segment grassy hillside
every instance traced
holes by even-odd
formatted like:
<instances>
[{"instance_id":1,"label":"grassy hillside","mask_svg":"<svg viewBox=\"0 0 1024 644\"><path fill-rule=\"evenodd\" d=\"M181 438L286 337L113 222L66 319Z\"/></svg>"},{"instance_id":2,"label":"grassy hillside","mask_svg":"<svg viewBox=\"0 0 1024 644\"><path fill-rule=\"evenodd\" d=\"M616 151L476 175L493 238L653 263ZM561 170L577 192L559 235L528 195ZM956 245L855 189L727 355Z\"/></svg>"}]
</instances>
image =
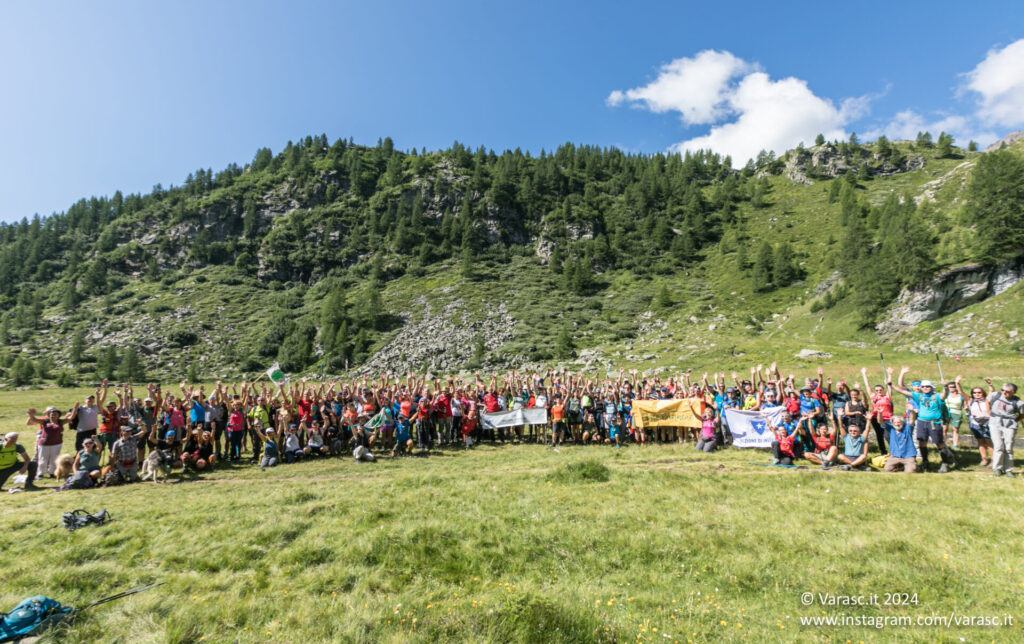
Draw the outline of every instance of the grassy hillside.
<instances>
[{"instance_id":1,"label":"grassy hillside","mask_svg":"<svg viewBox=\"0 0 1024 644\"><path fill-rule=\"evenodd\" d=\"M462 147L423 156L349 145L318 148L319 138L218 174L199 172L182 187L112 201L84 202L54 219L5 227L0 233L0 273L13 258L30 262L17 240L56 239L61 251L8 287L0 337L0 368L7 383L93 383L103 375L136 379L158 376L231 377L260 370L277 359L291 372L338 373L354 368L452 371L471 366L498 368L577 360L579 366L726 368L789 358L803 347L827 351L841 364L876 359L878 351L907 354L970 341L972 356L1020 372L1020 288L957 311L948 321L965 320L962 337L941 333L945 319L928 322L897 337L880 337L863 321L863 310L845 284L848 210L857 208L871 231L892 195L919 203L916 216L934 241L928 252L937 269L975 260L976 230L963 196L980 154L957 150L949 159L906 142L891 144L898 158L920 161L895 171L873 146L820 146L731 174L714 158L641 158L571 146L536 160L516 154L471 153ZM811 186L793 181L787 168L811 152L834 163L875 164L855 181L813 173ZM755 259L762 244L791 247L795 282L764 288ZM114 219L91 233L81 227L95 209ZM569 352L555 340L567 330L574 346ZM54 284L45 289L37 280L48 271ZM1010 149L1024 155L1024 143Z\"/></svg>"}]
</instances>

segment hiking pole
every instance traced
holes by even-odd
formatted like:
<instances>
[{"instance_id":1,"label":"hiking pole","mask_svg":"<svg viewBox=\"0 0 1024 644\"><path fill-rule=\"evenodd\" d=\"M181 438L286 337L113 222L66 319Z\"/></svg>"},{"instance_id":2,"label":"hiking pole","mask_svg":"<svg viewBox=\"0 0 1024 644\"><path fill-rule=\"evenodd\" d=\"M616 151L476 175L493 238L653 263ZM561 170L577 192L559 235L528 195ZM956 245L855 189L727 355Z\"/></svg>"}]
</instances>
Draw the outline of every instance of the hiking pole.
<instances>
[{"instance_id":1,"label":"hiking pole","mask_svg":"<svg viewBox=\"0 0 1024 644\"><path fill-rule=\"evenodd\" d=\"M134 594L162 585L164 582L155 583L136 587L108 597L98 600L83 607L77 610L77 612L81 612L89 608Z\"/></svg>"},{"instance_id":2,"label":"hiking pole","mask_svg":"<svg viewBox=\"0 0 1024 644\"><path fill-rule=\"evenodd\" d=\"M883 353L880 352L880 359L883 372L883 384L887 383L887 373L884 361L884 358Z\"/></svg>"},{"instance_id":3,"label":"hiking pole","mask_svg":"<svg viewBox=\"0 0 1024 644\"><path fill-rule=\"evenodd\" d=\"M939 355L936 351L935 356L938 369L940 383L945 384L945 380L943 374Z\"/></svg>"}]
</instances>

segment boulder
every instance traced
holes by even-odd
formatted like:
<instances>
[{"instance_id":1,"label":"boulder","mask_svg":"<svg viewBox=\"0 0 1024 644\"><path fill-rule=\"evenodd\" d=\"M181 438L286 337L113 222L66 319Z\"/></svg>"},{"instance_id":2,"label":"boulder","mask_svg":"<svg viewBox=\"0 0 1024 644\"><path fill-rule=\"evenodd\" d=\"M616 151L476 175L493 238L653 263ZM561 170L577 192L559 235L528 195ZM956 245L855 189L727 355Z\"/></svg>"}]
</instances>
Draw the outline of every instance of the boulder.
<instances>
[{"instance_id":1,"label":"boulder","mask_svg":"<svg viewBox=\"0 0 1024 644\"><path fill-rule=\"evenodd\" d=\"M821 351L809 349L803 349L794 356L799 359L809 360L816 359L827 359L832 357L832 354Z\"/></svg>"}]
</instances>

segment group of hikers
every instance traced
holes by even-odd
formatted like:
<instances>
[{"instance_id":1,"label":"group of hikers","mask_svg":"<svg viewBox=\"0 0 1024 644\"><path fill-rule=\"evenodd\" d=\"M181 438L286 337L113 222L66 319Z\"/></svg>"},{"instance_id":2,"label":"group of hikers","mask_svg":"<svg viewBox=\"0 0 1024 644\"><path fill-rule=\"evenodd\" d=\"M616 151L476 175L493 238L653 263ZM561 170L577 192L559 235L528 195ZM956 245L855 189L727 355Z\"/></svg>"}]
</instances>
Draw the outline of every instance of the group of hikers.
<instances>
[{"instance_id":1,"label":"group of hikers","mask_svg":"<svg viewBox=\"0 0 1024 644\"><path fill-rule=\"evenodd\" d=\"M710 453L733 443L726 410L762 411L771 421L773 463L792 466L800 460L824 468L927 471L930 445L939 453L941 474L956 466L964 423L975 440L983 466L990 466L994 476L1013 476L1013 441L1024 407L1012 382L994 389L991 379L965 390L961 377L937 385L928 380L905 382L910 368L902 367L895 382L891 368L882 383L870 385L866 369L861 369L862 390L857 383L825 377L823 369L799 383L792 374L784 378L774 364L751 367L749 380L718 373L691 380L689 372L668 378L623 370L600 378L564 370L473 377L472 381L385 373L376 378L325 381L216 383L209 394L204 386L180 382L178 396L151 382L142 396L127 382L112 390L108 381L67 411L49 406L41 416L29 408L26 424L37 428L34 454L30 457L15 432L7 433L0 451L0 488L12 474L26 474L26 490L42 477L65 477L64 488L135 482L147 457L154 467L202 471L246 459L262 468L351 453L357 460L373 460L376 455L426 454L435 449L471 447L476 443L599 444L615 445L694 442L699 450ZM700 426L651 426L633 415L637 401L686 399ZM523 409L545 410L546 423L503 427L488 421L489 414ZM64 453L64 430L74 430L74 453ZM869 461L871 434L879 456ZM897 411L895 402L902 399L904 409Z\"/></svg>"}]
</instances>

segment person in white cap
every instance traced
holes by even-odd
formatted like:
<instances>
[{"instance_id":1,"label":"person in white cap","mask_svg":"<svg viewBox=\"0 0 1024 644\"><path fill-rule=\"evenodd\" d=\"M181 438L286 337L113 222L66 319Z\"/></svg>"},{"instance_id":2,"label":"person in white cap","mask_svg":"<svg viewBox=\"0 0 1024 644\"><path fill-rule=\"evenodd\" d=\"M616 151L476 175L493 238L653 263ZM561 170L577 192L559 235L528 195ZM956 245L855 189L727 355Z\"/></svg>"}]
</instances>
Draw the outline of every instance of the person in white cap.
<instances>
[{"instance_id":1,"label":"person in white cap","mask_svg":"<svg viewBox=\"0 0 1024 644\"><path fill-rule=\"evenodd\" d=\"M920 392L908 390L904 386L904 379L910 368L905 366L900 371L897 384L893 385L893 389L910 398L918 409L915 431L919 449L922 458L921 471L926 471L928 464L928 444L929 440L936 445L942 461L938 473L947 473L951 467L956 465L955 458L952 452L945 443L945 433L942 421L943 394L937 393L932 382L928 380L921 381Z\"/></svg>"},{"instance_id":2,"label":"person in white cap","mask_svg":"<svg viewBox=\"0 0 1024 644\"><path fill-rule=\"evenodd\" d=\"M18 442L19 434L15 432L5 434L4 440L0 447L0 489L11 475L16 473L24 473L28 475L24 486L26 490L35 488L33 481L35 473L35 464L30 459L24 447ZM23 463L19 463L18 459L19 455L23 459Z\"/></svg>"}]
</instances>

